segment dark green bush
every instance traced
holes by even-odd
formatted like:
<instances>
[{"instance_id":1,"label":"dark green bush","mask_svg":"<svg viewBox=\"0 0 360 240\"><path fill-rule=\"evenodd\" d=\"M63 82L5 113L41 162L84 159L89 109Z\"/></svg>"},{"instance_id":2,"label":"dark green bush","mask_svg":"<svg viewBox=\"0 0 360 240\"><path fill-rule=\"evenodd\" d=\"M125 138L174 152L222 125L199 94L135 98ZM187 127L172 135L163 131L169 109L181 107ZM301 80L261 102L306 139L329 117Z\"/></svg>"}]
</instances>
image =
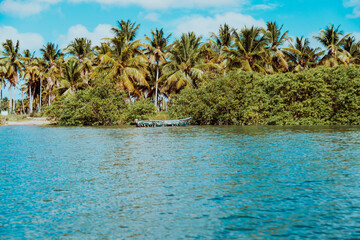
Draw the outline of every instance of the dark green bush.
<instances>
[{"instance_id":1,"label":"dark green bush","mask_svg":"<svg viewBox=\"0 0 360 240\"><path fill-rule=\"evenodd\" d=\"M197 89L188 89L183 91L178 95L173 96L173 100L170 106L170 112L172 116L177 118L191 116L195 124L208 124L271 125L318 125L341 124L360 124L360 69L350 67L340 66L335 68L325 67L320 67L298 73L275 74L265 76L261 74L244 72L238 73L232 72L215 80L211 80Z\"/></svg>"},{"instance_id":2,"label":"dark green bush","mask_svg":"<svg viewBox=\"0 0 360 240\"><path fill-rule=\"evenodd\" d=\"M129 105L127 110L124 114L124 121L127 123L133 123L135 119L141 120L148 119L152 116L155 115L155 111L156 109L154 105L154 103L147 99L144 99L134 102Z\"/></svg>"},{"instance_id":3,"label":"dark green bush","mask_svg":"<svg viewBox=\"0 0 360 240\"><path fill-rule=\"evenodd\" d=\"M99 87L94 89L82 90L75 92L70 98L61 97L46 109L47 116L55 118L59 125L112 125L119 124L122 118L122 115L126 109L127 105L124 100L125 98L125 93L114 90L105 86L103 87Z\"/></svg>"}]
</instances>

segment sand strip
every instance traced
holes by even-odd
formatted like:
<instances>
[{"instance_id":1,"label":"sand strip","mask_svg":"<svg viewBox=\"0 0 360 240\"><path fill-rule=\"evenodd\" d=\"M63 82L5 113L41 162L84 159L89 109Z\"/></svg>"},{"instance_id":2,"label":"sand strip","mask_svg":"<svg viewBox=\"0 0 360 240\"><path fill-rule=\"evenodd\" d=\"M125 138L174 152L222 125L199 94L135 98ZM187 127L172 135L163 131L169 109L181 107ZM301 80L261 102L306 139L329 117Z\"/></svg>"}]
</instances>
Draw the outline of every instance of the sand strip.
<instances>
[{"instance_id":1,"label":"sand strip","mask_svg":"<svg viewBox=\"0 0 360 240\"><path fill-rule=\"evenodd\" d=\"M34 125L38 126L43 125L49 125L52 123L49 121L45 119L47 118L32 118L34 119L30 119L21 121L8 121L5 125L11 126L20 125Z\"/></svg>"}]
</instances>

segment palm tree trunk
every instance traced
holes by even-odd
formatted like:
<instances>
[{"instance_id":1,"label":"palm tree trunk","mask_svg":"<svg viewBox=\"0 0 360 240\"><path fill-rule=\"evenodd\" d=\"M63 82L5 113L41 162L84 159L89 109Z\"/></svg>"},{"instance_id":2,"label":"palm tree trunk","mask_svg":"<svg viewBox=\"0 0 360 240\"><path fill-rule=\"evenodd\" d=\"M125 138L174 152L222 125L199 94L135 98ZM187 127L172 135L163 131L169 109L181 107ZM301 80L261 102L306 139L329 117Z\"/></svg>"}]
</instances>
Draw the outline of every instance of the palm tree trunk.
<instances>
[{"instance_id":1,"label":"palm tree trunk","mask_svg":"<svg viewBox=\"0 0 360 240\"><path fill-rule=\"evenodd\" d=\"M14 87L13 102L13 108L12 112L15 114L16 110L16 103L15 99L16 93L16 88Z\"/></svg>"},{"instance_id":2,"label":"palm tree trunk","mask_svg":"<svg viewBox=\"0 0 360 240\"><path fill-rule=\"evenodd\" d=\"M22 114L25 114L24 101L23 102L24 97L24 95L23 97L24 93L22 90Z\"/></svg>"},{"instance_id":3,"label":"palm tree trunk","mask_svg":"<svg viewBox=\"0 0 360 240\"><path fill-rule=\"evenodd\" d=\"M16 103L15 99L16 93L16 84L17 84L19 80L19 76L17 70L14 74L14 83L15 81L14 85L14 89L13 100L13 110L14 114L16 110Z\"/></svg>"},{"instance_id":4,"label":"palm tree trunk","mask_svg":"<svg viewBox=\"0 0 360 240\"><path fill-rule=\"evenodd\" d=\"M31 86L29 86L29 113L30 115L33 111L33 97L31 89Z\"/></svg>"},{"instance_id":5,"label":"palm tree trunk","mask_svg":"<svg viewBox=\"0 0 360 240\"><path fill-rule=\"evenodd\" d=\"M12 87L10 83L9 90L9 108L8 111L10 115L12 112Z\"/></svg>"},{"instance_id":6,"label":"palm tree trunk","mask_svg":"<svg viewBox=\"0 0 360 240\"><path fill-rule=\"evenodd\" d=\"M41 112L41 108L42 96L42 77L40 77L40 90L39 103L39 107L38 112L40 113Z\"/></svg>"},{"instance_id":7,"label":"palm tree trunk","mask_svg":"<svg viewBox=\"0 0 360 240\"><path fill-rule=\"evenodd\" d=\"M56 80L55 82L53 82L51 77L48 77L49 94L48 99L48 106L52 105L51 104L51 90L52 84L53 84L57 85L57 84ZM56 86L58 87L60 86Z\"/></svg>"},{"instance_id":8,"label":"palm tree trunk","mask_svg":"<svg viewBox=\"0 0 360 240\"><path fill-rule=\"evenodd\" d=\"M157 109L158 105L158 85L159 71L159 67L157 63L156 81L156 85L155 94L155 106Z\"/></svg>"}]
</instances>

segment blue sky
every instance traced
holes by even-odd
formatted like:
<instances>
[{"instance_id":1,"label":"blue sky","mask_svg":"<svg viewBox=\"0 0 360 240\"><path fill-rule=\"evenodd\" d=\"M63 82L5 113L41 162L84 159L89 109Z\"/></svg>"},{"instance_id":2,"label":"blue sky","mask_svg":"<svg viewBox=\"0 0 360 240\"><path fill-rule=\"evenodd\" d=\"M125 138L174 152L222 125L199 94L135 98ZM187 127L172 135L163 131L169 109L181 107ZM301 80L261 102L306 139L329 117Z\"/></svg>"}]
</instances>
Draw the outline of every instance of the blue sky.
<instances>
[{"instance_id":1,"label":"blue sky","mask_svg":"<svg viewBox=\"0 0 360 240\"><path fill-rule=\"evenodd\" d=\"M96 44L100 42L102 38L111 36L110 27L116 25L116 21L121 19L134 21L141 25L138 38L141 38L157 27L173 33L175 38L183 32L194 31L206 37L211 31L217 31L219 25L226 22L233 27L240 28L246 25L255 25L262 26L268 21L276 21L290 31L289 36L301 36L310 37L329 24L341 25L341 29L347 32L354 32L360 41L360 0L240 0L93 0L3 0L0 4L0 42L7 38L20 39L21 47L37 50L47 42L55 42L61 47L66 46L73 38L83 36L90 38Z\"/></svg>"},{"instance_id":2,"label":"blue sky","mask_svg":"<svg viewBox=\"0 0 360 240\"><path fill-rule=\"evenodd\" d=\"M289 31L290 36L301 36L308 37L314 47L319 47L318 43L310 38L329 24L341 25L341 29L347 33L352 32L360 41L360 0L0 0L0 43L7 39L20 40L20 45L22 49L28 48L37 52L47 42L53 42L64 48L74 37L86 37L92 40L94 44L98 44L102 38L111 36L110 28L116 25L116 21L123 19L134 21L140 25L140 30L137 37L142 38L154 28L162 28L168 33L172 33L175 38L183 32L193 31L206 37L212 32L217 32L220 24L227 23L231 26L239 29L246 25L264 26L267 21L275 21Z\"/></svg>"}]
</instances>

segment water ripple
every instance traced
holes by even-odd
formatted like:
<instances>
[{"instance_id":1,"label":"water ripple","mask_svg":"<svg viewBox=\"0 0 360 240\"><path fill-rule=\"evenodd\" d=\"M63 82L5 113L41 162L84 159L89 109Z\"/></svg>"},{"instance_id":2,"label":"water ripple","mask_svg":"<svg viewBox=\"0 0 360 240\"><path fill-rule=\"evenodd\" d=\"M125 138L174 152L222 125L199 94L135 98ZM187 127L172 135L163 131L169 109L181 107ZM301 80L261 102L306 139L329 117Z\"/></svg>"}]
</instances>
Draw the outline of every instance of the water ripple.
<instances>
[{"instance_id":1,"label":"water ripple","mask_svg":"<svg viewBox=\"0 0 360 240\"><path fill-rule=\"evenodd\" d=\"M355 239L360 237L358 226L360 219L360 127L227 127L139 128L128 127L112 128L75 128L20 126L0 127L0 239L30 238L113 239L261 239L281 238L299 239L303 238L320 239L328 238Z\"/></svg>"}]
</instances>

